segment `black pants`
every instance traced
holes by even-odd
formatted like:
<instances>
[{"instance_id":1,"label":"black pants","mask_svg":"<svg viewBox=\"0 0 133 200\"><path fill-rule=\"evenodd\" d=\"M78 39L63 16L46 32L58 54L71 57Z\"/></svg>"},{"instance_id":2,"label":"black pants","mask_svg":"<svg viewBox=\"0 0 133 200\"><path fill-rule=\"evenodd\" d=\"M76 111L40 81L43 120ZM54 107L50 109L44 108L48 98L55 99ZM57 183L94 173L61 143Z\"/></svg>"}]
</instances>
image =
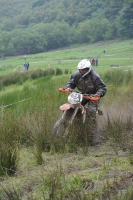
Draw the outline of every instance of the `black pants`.
<instances>
[{"instance_id":1,"label":"black pants","mask_svg":"<svg viewBox=\"0 0 133 200\"><path fill-rule=\"evenodd\" d=\"M98 142L96 142L97 138L97 121L96 117L98 112L98 108L100 101L84 101L83 99L82 105L86 105L87 111L86 126L88 127L86 127L88 130L88 134L90 138L91 143L94 144Z\"/></svg>"}]
</instances>

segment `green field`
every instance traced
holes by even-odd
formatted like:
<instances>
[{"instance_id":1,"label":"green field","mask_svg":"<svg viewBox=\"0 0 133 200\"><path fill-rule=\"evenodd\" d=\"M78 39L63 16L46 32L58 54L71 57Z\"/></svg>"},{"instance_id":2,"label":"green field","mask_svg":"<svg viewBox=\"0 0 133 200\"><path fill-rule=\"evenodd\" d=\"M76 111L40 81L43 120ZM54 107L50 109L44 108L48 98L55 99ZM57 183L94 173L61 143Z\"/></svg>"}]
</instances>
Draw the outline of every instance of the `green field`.
<instances>
[{"instance_id":1,"label":"green field","mask_svg":"<svg viewBox=\"0 0 133 200\"><path fill-rule=\"evenodd\" d=\"M1 86L0 95L0 179L0 199L23 200L53 200L112 200L132 200L133 192L133 183L132 179L133 175L133 115L132 117L133 109L132 102L133 92L133 76L132 72L133 62L133 39L126 41L119 41L101 42L94 44L87 44L80 46L74 46L56 51L47 52L35 55L27 55L27 60L30 64L29 72L23 72L23 68L24 56L9 58L0 61L0 75L4 85L4 80L13 79L15 73L21 80L21 76L28 75L28 79L22 82L18 82L7 86ZM102 77L107 86L107 95L101 99L100 107L105 115L98 117L99 135L102 139L101 145L93 147L80 140L85 134L81 132L76 134L71 133L71 139L69 143L63 140L59 142L53 139L52 134L52 129L54 124L62 114L58 107L67 101L67 94L59 93L58 88L64 85L70 77L70 72L74 72L79 61L85 58L99 58L99 65L93 67ZM49 75L31 79L31 72L34 71L60 68L63 72L68 68L69 74ZM117 68L111 68L111 66L117 66Z\"/></svg>"},{"instance_id":2,"label":"green field","mask_svg":"<svg viewBox=\"0 0 133 200\"><path fill-rule=\"evenodd\" d=\"M85 44L81 46L78 46L74 47L74 46L64 49L60 49L56 51L47 52L34 55L27 55L26 61L30 63L30 70L41 69L45 69L49 67L55 68L57 67L61 67L62 69L67 68L68 68L73 71L74 71L77 64L80 60L86 58L90 59L97 58L99 59L99 67L100 69L109 67L112 65L118 65L121 67L132 67L133 65L133 40L129 40L125 41L119 41L101 42L94 44ZM0 75L9 73L13 73L16 71L23 71L23 69L24 55L20 56L11 58L6 58L5 60L1 60L0 65Z\"/></svg>"}]
</instances>

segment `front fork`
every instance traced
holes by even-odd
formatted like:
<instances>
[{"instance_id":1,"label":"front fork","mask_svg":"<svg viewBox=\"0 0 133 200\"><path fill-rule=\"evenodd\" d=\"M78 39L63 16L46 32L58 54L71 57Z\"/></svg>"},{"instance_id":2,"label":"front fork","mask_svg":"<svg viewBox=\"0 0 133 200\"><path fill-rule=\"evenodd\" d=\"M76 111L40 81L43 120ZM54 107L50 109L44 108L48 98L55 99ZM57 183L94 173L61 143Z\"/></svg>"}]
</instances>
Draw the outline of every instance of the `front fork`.
<instances>
[{"instance_id":1,"label":"front fork","mask_svg":"<svg viewBox=\"0 0 133 200\"><path fill-rule=\"evenodd\" d=\"M72 124L75 117L79 109L79 107L76 107L74 110L74 111L68 122L68 124L72 125L70 124ZM65 119L66 119L67 112L70 110L65 110L63 113L62 118Z\"/></svg>"},{"instance_id":2,"label":"front fork","mask_svg":"<svg viewBox=\"0 0 133 200\"><path fill-rule=\"evenodd\" d=\"M72 124L74 119L77 114L77 113L80 108L78 105L74 110L73 114L72 115L69 120L68 124L72 125L70 124ZM83 125L85 123L86 115L86 110L85 108L83 114L82 112L83 116ZM62 118L65 119L68 111L70 110L65 110L63 113Z\"/></svg>"},{"instance_id":3,"label":"front fork","mask_svg":"<svg viewBox=\"0 0 133 200\"><path fill-rule=\"evenodd\" d=\"M64 135L66 138L68 135L70 126L71 126L76 115L79 109L79 107L76 107L74 110L74 111L71 117L70 116L70 120L69 118L68 121L67 126L65 130ZM67 116L66 116L68 111L70 110L65 110L63 113L62 118L66 120L67 120Z\"/></svg>"}]
</instances>

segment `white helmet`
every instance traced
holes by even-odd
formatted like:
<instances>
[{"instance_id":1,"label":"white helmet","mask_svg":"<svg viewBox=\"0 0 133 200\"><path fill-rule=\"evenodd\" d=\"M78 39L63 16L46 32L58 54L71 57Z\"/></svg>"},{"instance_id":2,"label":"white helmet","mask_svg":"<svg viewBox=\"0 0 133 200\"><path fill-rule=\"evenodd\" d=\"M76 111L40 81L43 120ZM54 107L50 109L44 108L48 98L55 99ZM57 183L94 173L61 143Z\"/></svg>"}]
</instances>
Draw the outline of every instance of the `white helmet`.
<instances>
[{"instance_id":1,"label":"white helmet","mask_svg":"<svg viewBox=\"0 0 133 200\"><path fill-rule=\"evenodd\" d=\"M81 60L78 64L77 68L79 69L83 69L88 68L91 70L91 63L88 59L85 59Z\"/></svg>"}]
</instances>

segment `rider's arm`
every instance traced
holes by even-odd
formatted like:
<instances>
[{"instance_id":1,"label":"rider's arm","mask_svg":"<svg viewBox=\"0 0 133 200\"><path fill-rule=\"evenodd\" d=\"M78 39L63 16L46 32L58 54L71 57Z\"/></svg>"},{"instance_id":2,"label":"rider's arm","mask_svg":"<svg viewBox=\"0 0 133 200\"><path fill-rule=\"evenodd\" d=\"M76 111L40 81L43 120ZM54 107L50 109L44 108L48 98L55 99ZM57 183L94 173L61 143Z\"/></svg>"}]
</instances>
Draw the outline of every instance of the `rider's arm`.
<instances>
[{"instance_id":1,"label":"rider's arm","mask_svg":"<svg viewBox=\"0 0 133 200\"><path fill-rule=\"evenodd\" d=\"M94 85L96 90L96 94L97 94L101 97L102 97L106 94L107 88L106 90L106 86L102 79L99 75L100 74L98 74L94 71L92 71L92 77Z\"/></svg>"},{"instance_id":2,"label":"rider's arm","mask_svg":"<svg viewBox=\"0 0 133 200\"><path fill-rule=\"evenodd\" d=\"M72 74L69 80L66 84L65 86L68 88L73 89L77 88L76 87L75 80L74 81L75 74L76 73Z\"/></svg>"},{"instance_id":3,"label":"rider's arm","mask_svg":"<svg viewBox=\"0 0 133 200\"><path fill-rule=\"evenodd\" d=\"M101 97L102 97L106 94L107 88L106 90L106 86L101 78L102 77L97 77L94 83L96 88L96 94L97 94Z\"/></svg>"}]
</instances>

